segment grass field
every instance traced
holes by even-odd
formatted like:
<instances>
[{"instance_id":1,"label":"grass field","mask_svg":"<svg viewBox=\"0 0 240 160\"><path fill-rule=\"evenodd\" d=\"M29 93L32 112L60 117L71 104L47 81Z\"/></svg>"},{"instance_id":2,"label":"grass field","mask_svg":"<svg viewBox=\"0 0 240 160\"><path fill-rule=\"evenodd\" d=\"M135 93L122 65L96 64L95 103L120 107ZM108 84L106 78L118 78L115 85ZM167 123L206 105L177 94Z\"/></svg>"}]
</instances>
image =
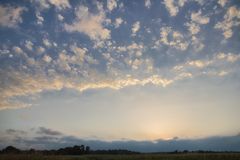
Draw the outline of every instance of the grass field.
<instances>
[{"instance_id":1,"label":"grass field","mask_svg":"<svg viewBox=\"0 0 240 160\"><path fill-rule=\"evenodd\" d=\"M240 154L234 153L225 153L207 154L201 153L203 154L198 154L194 153L196 154L149 154L129 155L92 155L72 156L54 156L34 155L0 155L0 160L240 160Z\"/></svg>"}]
</instances>

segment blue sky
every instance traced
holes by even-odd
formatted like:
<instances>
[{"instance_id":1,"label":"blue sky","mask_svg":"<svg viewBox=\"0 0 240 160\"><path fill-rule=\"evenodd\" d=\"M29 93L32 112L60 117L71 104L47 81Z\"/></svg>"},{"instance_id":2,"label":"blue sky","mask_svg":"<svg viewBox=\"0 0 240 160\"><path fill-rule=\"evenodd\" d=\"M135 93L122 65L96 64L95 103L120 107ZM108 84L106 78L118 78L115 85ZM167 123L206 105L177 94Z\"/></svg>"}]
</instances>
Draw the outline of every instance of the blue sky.
<instances>
[{"instance_id":1,"label":"blue sky","mask_svg":"<svg viewBox=\"0 0 240 160\"><path fill-rule=\"evenodd\" d=\"M62 137L71 136L77 139L102 141L106 143L110 141L133 140L137 142L151 142L160 139L166 141L171 140L177 137L182 141L187 140L204 140L210 137L238 137L240 130L240 124L238 123L240 86L240 2L236 0L215 0L211 1L197 0L169 0L163 1L151 0L125 1L118 0L96 1L52 0L6 1L2 0L0 6L0 129L3 146L10 143L23 147L29 146L30 141L34 147L34 140L38 135L37 129L42 128L60 132ZM13 130L15 134L8 134L8 130ZM22 143L16 140L16 137L23 139ZM38 141L40 146L47 145ZM240 149L237 145L235 149Z\"/></svg>"}]
</instances>

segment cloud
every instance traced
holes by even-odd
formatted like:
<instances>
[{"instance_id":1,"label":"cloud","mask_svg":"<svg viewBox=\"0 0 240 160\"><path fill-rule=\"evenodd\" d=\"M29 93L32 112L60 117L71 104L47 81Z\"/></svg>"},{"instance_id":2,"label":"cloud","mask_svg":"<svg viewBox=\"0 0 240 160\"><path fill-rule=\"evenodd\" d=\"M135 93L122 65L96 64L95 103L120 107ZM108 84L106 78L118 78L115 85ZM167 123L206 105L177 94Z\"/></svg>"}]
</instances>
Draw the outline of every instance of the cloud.
<instances>
[{"instance_id":1,"label":"cloud","mask_svg":"<svg viewBox=\"0 0 240 160\"><path fill-rule=\"evenodd\" d=\"M90 13L88 7L83 6L79 6L76 10L75 12L76 18L73 22L72 24L64 24L64 27L66 31L71 32L80 32L85 34L90 37L90 39L99 41L100 40L105 40L110 38L111 36L111 31L106 28L104 28L104 22L106 21L106 17L104 12L102 9L97 13L96 14Z\"/></svg>"},{"instance_id":2,"label":"cloud","mask_svg":"<svg viewBox=\"0 0 240 160\"><path fill-rule=\"evenodd\" d=\"M214 28L219 29L223 31L223 33L222 33L225 38L226 39L231 38L233 34L232 28L235 26L239 26L240 12L240 10L237 9L236 6L232 6L228 8L226 14L224 16L224 20L222 22L218 22L214 27Z\"/></svg>"},{"instance_id":3,"label":"cloud","mask_svg":"<svg viewBox=\"0 0 240 160\"><path fill-rule=\"evenodd\" d=\"M22 23L22 18L21 16L24 11L27 11L27 9L23 7L4 6L1 5L0 8L0 25L4 27L15 28L16 28L19 23Z\"/></svg>"},{"instance_id":4,"label":"cloud","mask_svg":"<svg viewBox=\"0 0 240 160\"><path fill-rule=\"evenodd\" d=\"M46 55L43 56L43 61L47 62L45 63L49 63L53 60L52 59L50 56Z\"/></svg>"},{"instance_id":5,"label":"cloud","mask_svg":"<svg viewBox=\"0 0 240 160\"><path fill-rule=\"evenodd\" d=\"M75 64L79 64L77 63L79 62L83 64L84 62L88 62L90 64L97 64L98 62L98 61L88 54L87 53L88 50L86 48L82 48L78 47L75 43L74 45L71 45L70 48L71 50L75 55L70 58L71 63Z\"/></svg>"},{"instance_id":6,"label":"cloud","mask_svg":"<svg viewBox=\"0 0 240 160\"><path fill-rule=\"evenodd\" d=\"M80 82L79 79L64 77L60 77L60 75L53 74L45 75L34 75L26 73L16 72L1 72L1 76L6 78L1 79L3 85L0 86L2 91L0 97L1 103L0 109L13 108L17 108L17 103L16 103L10 99L25 96L31 96L44 91L56 91L65 88L76 90L81 92L90 89L98 89L109 88L118 90L128 86L141 85L143 86L147 84L153 84L157 86L161 86L164 87L174 82L174 80L164 78L157 75L149 76L151 77L141 78L126 77L124 78L112 79L108 78L100 80L95 80L95 82ZM18 107L26 107L29 105L23 106L24 102Z\"/></svg>"},{"instance_id":7,"label":"cloud","mask_svg":"<svg viewBox=\"0 0 240 160\"><path fill-rule=\"evenodd\" d=\"M197 11L199 12L195 12L191 13L191 21L186 23L185 25L188 27L189 32L193 35L195 35L200 32L200 25L205 25L209 23L210 19L209 17L205 16L203 16L201 10Z\"/></svg>"},{"instance_id":8,"label":"cloud","mask_svg":"<svg viewBox=\"0 0 240 160\"><path fill-rule=\"evenodd\" d=\"M151 0L145 0L145 7L147 7L149 9L151 6Z\"/></svg>"},{"instance_id":9,"label":"cloud","mask_svg":"<svg viewBox=\"0 0 240 160\"><path fill-rule=\"evenodd\" d=\"M132 32L132 36L136 36L136 32L138 32L140 28L140 22L138 21L136 22L132 25L132 30L131 28Z\"/></svg>"},{"instance_id":10,"label":"cloud","mask_svg":"<svg viewBox=\"0 0 240 160\"><path fill-rule=\"evenodd\" d=\"M227 2L227 0L218 0L218 4L222 6L223 8Z\"/></svg>"},{"instance_id":11,"label":"cloud","mask_svg":"<svg viewBox=\"0 0 240 160\"><path fill-rule=\"evenodd\" d=\"M41 46L40 45L37 49L37 54L41 54L45 52L45 48Z\"/></svg>"},{"instance_id":12,"label":"cloud","mask_svg":"<svg viewBox=\"0 0 240 160\"><path fill-rule=\"evenodd\" d=\"M6 132L7 134L14 135L19 135L17 136L22 135L28 134L27 133L27 132L20 130L11 129L7 129Z\"/></svg>"},{"instance_id":13,"label":"cloud","mask_svg":"<svg viewBox=\"0 0 240 160\"><path fill-rule=\"evenodd\" d=\"M181 50L185 50L187 49L189 44L185 39L184 37L180 32L172 30L171 27L162 27L160 31L160 40L156 41L156 45L160 45L158 44L163 43L165 45L171 46L177 49Z\"/></svg>"},{"instance_id":14,"label":"cloud","mask_svg":"<svg viewBox=\"0 0 240 160\"><path fill-rule=\"evenodd\" d=\"M44 38L43 40L43 44L47 47L48 47L48 48L52 46L52 45L48 39Z\"/></svg>"},{"instance_id":15,"label":"cloud","mask_svg":"<svg viewBox=\"0 0 240 160\"><path fill-rule=\"evenodd\" d=\"M59 10L63 10L69 8L71 8L71 4L70 6L69 0L32 0L30 1L37 5L38 9L41 10L48 9L51 7L49 6L53 6L55 7Z\"/></svg>"},{"instance_id":16,"label":"cloud","mask_svg":"<svg viewBox=\"0 0 240 160\"><path fill-rule=\"evenodd\" d=\"M63 21L64 19L64 17L60 14L58 14L57 17L59 21Z\"/></svg>"},{"instance_id":17,"label":"cloud","mask_svg":"<svg viewBox=\"0 0 240 160\"><path fill-rule=\"evenodd\" d=\"M185 64L196 67L201 68L205 67L212 63L211 61L205 61L199 60L195 60L193 61L189 61Z\"/></svg>"},{"instance_id":18,"label":"cloud","mask_svg":"<svg viewBox=\"0 0 240 160\"><path fill-rule=\"evenodd\" d=\"M206 16L203 16L201 10L197 11L199 12L195 12L191 13L191 19L192 21L197 23L200 24L208 24L210 20L210 18Z\"/></svg>"},{"instance_id":19,"label":"cloud","mask_svg":"<svg viewBox=\"0 0 240 160\"><path fill-rule=\"evenodd\" d=\"M240 60L240 55L231 53L226 53L228 54L221 52L217 54L216 57L217 59L221 60L225 60L225 61L233 63L239 60Z\"/></svg>"},{"instance_id":20,"label":"cloud","mask_svg":"<svg viewBox=\"0 0 240 160\"><path fill-rule=\"evenodd\" d=\"M123 19L120 17L118 18L116 18L115 22L114 26L115 24L115 28L121 27L119 26L123 23Z\"/></svg>"},{"instance_id":21,"label":"cloud","mask_svg":"<svg viewBox=\"0 0 240 160\"><path fill-rule=\"evenodd\" d=\"M43 25L44 19L44 17L42 17L40 12L38 10L35 15L37 19L37 24L39 25Z\"/></svg>"},{"instance_id":22,"label":"cloud","mask_svg":"<svg viewBox=\"0 0 240 160\"><path fill-rule=\"evenodd\" d=\"M67 8L71 8L71 6L68 0L48 0L50 4L54 5L57 9L62 10Z\"/></svg>"},{"instance_id":23,"label":"cloud","mask_svg":"<svg viewBox=\"0 0 240 160\"><path fill-rule=\"evenodd\" d=\"M195 23L186 23L186 26L188 26L188 29L191 34L194 35L200 32L200 26Z\"/></svg>"},{"instance_id":24,"label":"cloud","mask_svg":"<svg viewBox=\"0 0 240 160\"><path fill-rule=\"evenodd\" d=\"M180 7L183 7L186 2L186 0L180 0L176 1L172 0L164 0L163 3L168 11L171 17L172 16L176 16L178 14Z\"/></svg>"},{"instance_id":25,"label":"cloud","mask_svg":"<svg viewBox=\"0 0 240 160\"><path fill-rule=\"evenodd\" d=\"M116 0L107 0L107 7L109 11L111 11L117 7L117 3Z\"/></svg>"},{"instance_id":26,"label":"cloud","mask_svg":"<svg viewBox=\"0 0 240 160\"><path fill-rule=\"evenodd\" d=\"M24 53L22 49L20 47L16 46L14 46L13 49L14 52L18 54L19 54L19 55Z\"/></svg>"},{"instance_id":27,"label":"cloud","mask_svg":"<svg viewBox=\"0 0 240 160\"><path fill-rule=\"evenodd\" d=\"M57 131L55 131L51 129L43 127L39 127L37 131L38 134L52 136L58 136L62 135L62 133Z\"/></svg>"},{"instance_id":28,"label":"cloud","mask_svg":"<svg viewBox=\"0 0 240 160\"><path fill-rule=\"evenodd\" d=\"M32 51L33 47L33 43L31 41L27 40L25 42L25 46L27 49Z\"/></svg>"},{"instance_id":29,"label":"cloud","mask_svg":"<svg viewBox=\"0 0 240 160\"><path fill-rule=\"evenodd\" d=\"M66 135L48 128L40 127L39 129L41 136L26 137L22 136L15 137L14 135L10 136L6 136L0 135L1 147L2 149L10 144L14 146L18 147L22 149L28 149L32 148L39 149L58 149L62 147L67 147L82 144L86 146L90 146L92 150L124 149L134 151L142 152L146 153L151 152L172 152L176 150L181 151L187 150L192 151L204 150L205 151L240 151L240 135L226 136L215 136L203 138L193 139L187 139L175 137L167 140L161 139L156 140L152 141L147 140L143 141L129 140L115 140L110 142L97 139L93 140L80 138L73 136Z\"/></svg>"}]
</instances>

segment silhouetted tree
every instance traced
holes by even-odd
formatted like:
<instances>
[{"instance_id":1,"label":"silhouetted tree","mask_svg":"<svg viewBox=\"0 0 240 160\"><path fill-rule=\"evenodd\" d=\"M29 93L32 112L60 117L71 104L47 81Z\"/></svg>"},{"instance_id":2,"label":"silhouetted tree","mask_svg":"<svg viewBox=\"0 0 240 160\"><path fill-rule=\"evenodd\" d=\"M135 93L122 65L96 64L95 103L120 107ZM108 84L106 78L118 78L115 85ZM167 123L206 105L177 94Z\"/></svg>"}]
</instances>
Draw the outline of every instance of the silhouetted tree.
<instances>
[{"instance_id":1,"label":"silhouetted tree","mask_svg":"<svg viewBox=\"0 0 240 160\"><path fill-rule=\"evenodd\" d=\"M85 152L86 154L90 153L90 147L88 146L86 146Z\"/></svg>"},{"instance_id":2,"label":"silhouetted tree","mask_svg":"<svg viewBox=\"0 0 240 160\"><path fill-rule=\"evenodd\" d=\"M7 154L5 153L10 154L17 154L21 152L22 151L12 146L9 146L2 150L2 153L4 153Z\"/></svg>"}]
</instances>

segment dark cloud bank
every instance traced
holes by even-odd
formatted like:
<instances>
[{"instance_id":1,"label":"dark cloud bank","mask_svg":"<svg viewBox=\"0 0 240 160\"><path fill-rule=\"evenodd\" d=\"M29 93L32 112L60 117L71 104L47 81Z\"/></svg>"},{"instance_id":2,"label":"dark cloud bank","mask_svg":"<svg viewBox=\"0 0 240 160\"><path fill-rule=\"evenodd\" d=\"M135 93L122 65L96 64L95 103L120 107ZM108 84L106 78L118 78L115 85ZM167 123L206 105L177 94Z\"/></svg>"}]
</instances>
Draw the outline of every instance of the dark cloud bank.
<instances>
[{"instance_id":1,"label":"dark cloud bank","mask_svg":"<svg viewBox=\"0 0 240 160\"><path fill-rule=\"evenodd\" d=\"M145 152L166 152L178 150L181 151L185 150L194 151L198 150L213 151L240 151L240 135L233 136L211 137L199 139L182 139L174 138L170 140L143 141L126 140L112 141L111 142L98 140L86 140L71 136L63 135L65 134L43 127L41 127L36 130L36 135L32 138L27 138L22 135L23 131L14 130L14 136L10 141L5 139L1 137L0 142L0 147L3 148L9 145L13 145L17 147L23 148L50 149L58 149L58 148L82 144L90 146L92 150L103 149L125 149L134 151ZM15 134L19 131L19 135ZM7 129L6 133L10 131Z\"/></svg>"}]
</instances>

